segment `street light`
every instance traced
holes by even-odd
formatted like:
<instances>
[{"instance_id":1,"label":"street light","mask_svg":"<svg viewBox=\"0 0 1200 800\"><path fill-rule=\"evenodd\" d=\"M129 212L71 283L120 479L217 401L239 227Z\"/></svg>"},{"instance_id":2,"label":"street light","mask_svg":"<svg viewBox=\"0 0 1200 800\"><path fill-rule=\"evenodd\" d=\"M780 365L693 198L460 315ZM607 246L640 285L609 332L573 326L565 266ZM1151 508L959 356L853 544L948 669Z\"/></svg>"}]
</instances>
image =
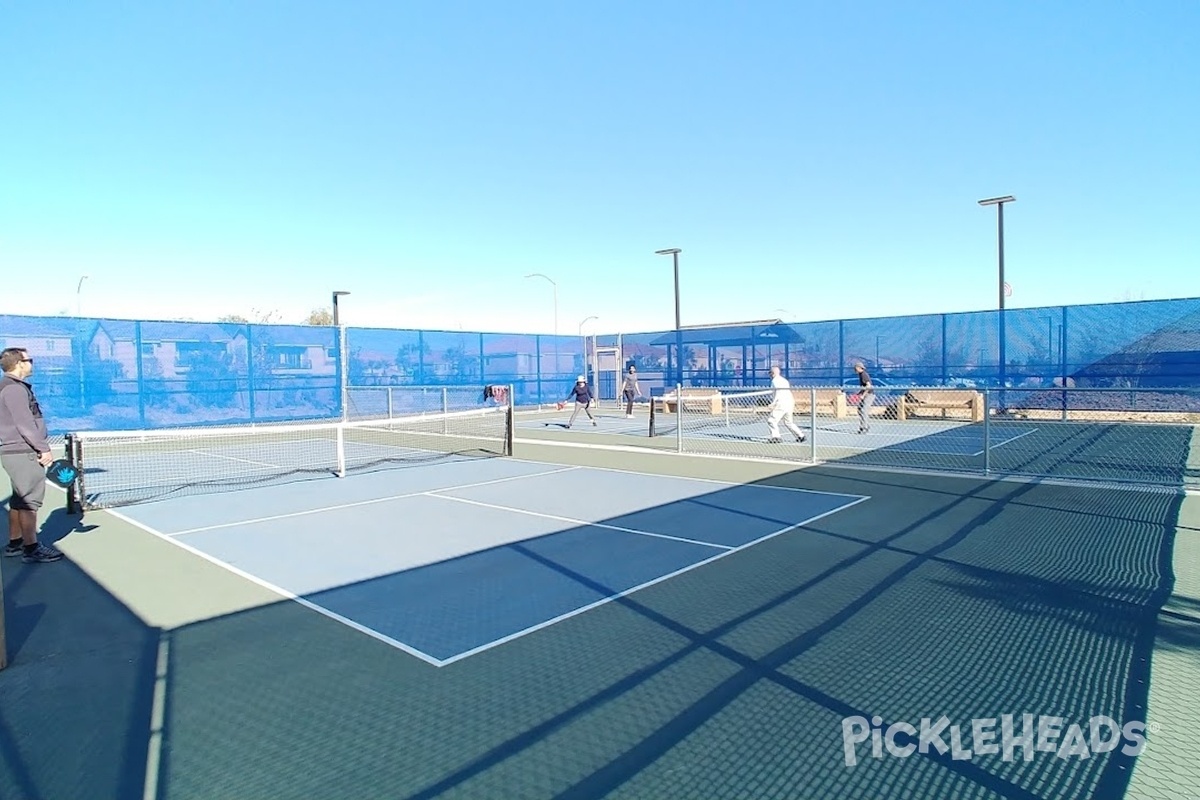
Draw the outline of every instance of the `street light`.
<instances>
[{"instance_id":1,"label":"street light","mask_svg":"<svg viewBox=\"0 0 1200 800\"><path fill-rule=\"evenodd\" d=\"M339 302L338 298L341 296L349 295L350 291L332 291L332 305L333 323L335 327L340 327L339 310Z\"/></svg>"},{"instance_id":2,"label":"street light","mask_svg":"<svg viewBox=\"0 0 1200 800\"><path fill-rule=\"evenodd\" d=\"M1000 386L1002 390L1006 384L1005 301L1006 291L1004 253L1004 219L1003 208L1006 203L1015 202L1016 198L1012 196L1001 196L977 201L982 206L996 205L998 213L998 260L999 338L1000 371L999 376Z\"/></svg>"},{"instance_id":3,"label":"street light","mask_svg":"<svg viewBox=\"0 0 1200 800\"><path fill-rule=\"evenodd\" d=\"M77 286L77 317L82 318L81 307L81 289L83 282L90 276L86 275L82 275L79 280Z\"/></svg>"},{"instance_id":4,"label":"street light","mask_svg":"<svg viewBox=\"0 0 1200 800\"><path fill-rule=\"evenodd\" d=\"M555 281L545 274L539 273L532 273L524 276L526 279L531 278L541 278L549 282L553 288L554 316L554 349L555 357L553 374L557 375L560 368L559 360L558 341L558 314L557 285Z\"/></svg>"},{"instance_id":5,"label":"street light","mask_svg":"<svg viewBox=\"0 0 1200 800\"><path fill-rule=\"evenodd\" d=\"M598 316L593 315L586 318L580 322L578 328L583 350L583 359L585 376L588 376L589 372L588 368L587 341L583 333L583 326L588 322L592 320L597 320Z\"/></svg>"},{"instance_id":6,"label":"street light","mask_svg":"<svg viewBox=\"0 0 1200 800\"><path fill-rule=\"evenodd\" d=\"M671 255L673 259L674 269L675 311L677 385L682 386L683 382L683 374L682 333L680 317L679 270L679 255L682 251L677 247L655 251L659 255Z\"/></svg>"}]
</instances>

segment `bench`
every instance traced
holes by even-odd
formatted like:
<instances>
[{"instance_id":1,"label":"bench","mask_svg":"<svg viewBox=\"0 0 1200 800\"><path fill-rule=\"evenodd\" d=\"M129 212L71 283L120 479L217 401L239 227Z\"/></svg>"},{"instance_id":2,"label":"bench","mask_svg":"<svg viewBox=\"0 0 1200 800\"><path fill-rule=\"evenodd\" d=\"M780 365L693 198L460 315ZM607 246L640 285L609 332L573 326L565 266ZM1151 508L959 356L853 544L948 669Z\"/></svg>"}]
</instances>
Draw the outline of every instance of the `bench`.
<instances>
[{"instance_id":1,"label":"bench","mask_svg":"<svg viewBox=\"0 0 1200 800\"><path fill-rule=\"evenodd\" d=\"M815 389L816 414L824 416L828 415L837 418L845 418L847 414L847 403L846 394L839 388ZM798 416L808 415L812 413L813 391L808 389L792 389L795 405L794 413Z\"/></svg>"},{"instance_id":2,"label":"bench","mask_svg":"<svg viewBox=\"0 0 1200 800\"><path fill-rule=\"evenodd\" d=\"M912 416L926 416L924 412L936 410L943 419L950 417L951 412L960 412L955 418L967 417L973 422L984 422L984 405L982 393L967 389L914 389L908 391L896 404L897 419L903 421Z\"/></svg>"},{"instance_id":3,"label":"bench","mask_svg":"<svg viewBox=\"0 0 1200 800\"><path fill-rule=\"evenodd\" d=\"M677 399L675 390L664 394L659 399L668 414L677 414L677 404L681 400L685 412L696 412L720 415L723 411L720 391L710 388L682 388Z\"/></svg>"}]
</instances>

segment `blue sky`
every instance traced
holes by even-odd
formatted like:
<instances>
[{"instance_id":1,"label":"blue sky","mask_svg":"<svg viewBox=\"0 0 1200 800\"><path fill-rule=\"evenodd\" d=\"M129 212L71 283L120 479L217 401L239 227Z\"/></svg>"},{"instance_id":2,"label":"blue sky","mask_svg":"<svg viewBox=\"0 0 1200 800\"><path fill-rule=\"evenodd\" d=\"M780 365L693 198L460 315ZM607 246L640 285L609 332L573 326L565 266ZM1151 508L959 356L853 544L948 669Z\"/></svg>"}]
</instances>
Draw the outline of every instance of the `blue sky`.
<instances>
[{"instance_id":1,"label":"blue sky","mask_svg":"<svg viewBox=\"0 0 1200 800\"><path fill-rule=\"evenodd\" d=\"M551 286L523 275L542 271L558 283L558 331L575 335L582 318L597 315L588 332L665 330L674 326L673 272L655 249L680 246L684 325L777 317L811 320L995 308L997 214L977 199L1012 193L1005 215L1010 308L1200 295L1200 124L1200 4L1194 1L1041 3L559 2L14 2L0 0L0 264L6 279L0 313L83 313L94 316L213 319L227 313L273 312L281 321L297 321L342 288L348 325L543 332L554 329Z\"/></svg>"}]
</instances>

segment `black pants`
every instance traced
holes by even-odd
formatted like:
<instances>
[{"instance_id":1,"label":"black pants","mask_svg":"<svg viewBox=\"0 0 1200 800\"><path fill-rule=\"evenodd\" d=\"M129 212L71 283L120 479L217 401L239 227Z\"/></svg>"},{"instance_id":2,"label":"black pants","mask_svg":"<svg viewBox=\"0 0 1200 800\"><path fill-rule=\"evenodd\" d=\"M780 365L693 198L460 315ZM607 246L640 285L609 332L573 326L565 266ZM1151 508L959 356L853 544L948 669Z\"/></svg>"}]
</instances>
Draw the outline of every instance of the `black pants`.
<instances>
[{"instance_id":1,"label":"black pants","mask_svg":"<svg viewBox=\"0 0 1200 800\"><path fill-rule=\"evenodd\" d=\"M634 396L635 398L634 392L630 390L626 390L624 394L626 401L626 415L632 415L633 410Z\"/></svg>"}]
</instances>

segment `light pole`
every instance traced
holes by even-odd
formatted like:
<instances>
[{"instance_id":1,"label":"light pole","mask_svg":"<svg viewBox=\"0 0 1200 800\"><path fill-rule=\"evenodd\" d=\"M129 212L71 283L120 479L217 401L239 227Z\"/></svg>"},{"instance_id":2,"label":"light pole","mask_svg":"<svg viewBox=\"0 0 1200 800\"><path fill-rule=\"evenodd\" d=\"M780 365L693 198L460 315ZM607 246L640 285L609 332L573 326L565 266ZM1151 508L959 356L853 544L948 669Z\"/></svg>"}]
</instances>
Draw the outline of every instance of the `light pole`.
<instances>
[{"instance_id":1,"label":"light pole","mask_svg":"<svg viewBox=\"0 0 1200 800\"><path fill-rule=\"evenodd\" d=\"M677 247L655 251L659 255L672 255L674 270L675 311L676 357L677 385L682 386L683 382L683 368L682 335L680 315L679 270L679 255L682 250Z\"/></svg>"},{"instance_id":2,"label":"light pole","mask_svg":"<svg viewBox=\"0 0 1200 800\"><path fill-rule=\"evenodd\" d=\"M1002 196L977 201L982 206L996 205L998 213L998 270L999 342L999 382L1002 391L1006 383L1006 363L1005 298L1006 292L1004 254L1004 217L1003 208L1006 203L1015 202L1016 198L1012 196Z\"/></svg>"},{"instance_id":3,"label":"light pole","mask_svg":"<svg viewBox=\"0 0 1200 800\"><path fill-rule=\"evenodd\" d=\"M83 282L90 276L86 275L82 275L79 280L77 286L77 318L82 318L81 307L81 289Z\"/></svg>"},{"instance_id":4,"label":"light pole","mask_svg":"<svg viewBox=\"0 0 1200 800\"><path fill-rule=\"evenodd\" d=\"M598 320L597 316L593 315L586 318L580 322L578 328L583 350L583 360L585 377L589 377L589 382L593 381L590 376L587 346L587 340L583 333L583 326L588 322L592 320Z\"/></svg>"},{"instance_id":5,"label":"light pole","mask_svg":"<svg viewBox=\"0 0 1200 800\"><path fill-rule=\"evenodd\" d=\"M557 376L560 366L559 362L558 339L558 314L557 285L555 281L545 274L539 273L532 273L524 276L526 279L531 278L541 278L549 282L553 289L554 315L554 349L555 357L553 373Z\"/></svg>"}]
</instances>

